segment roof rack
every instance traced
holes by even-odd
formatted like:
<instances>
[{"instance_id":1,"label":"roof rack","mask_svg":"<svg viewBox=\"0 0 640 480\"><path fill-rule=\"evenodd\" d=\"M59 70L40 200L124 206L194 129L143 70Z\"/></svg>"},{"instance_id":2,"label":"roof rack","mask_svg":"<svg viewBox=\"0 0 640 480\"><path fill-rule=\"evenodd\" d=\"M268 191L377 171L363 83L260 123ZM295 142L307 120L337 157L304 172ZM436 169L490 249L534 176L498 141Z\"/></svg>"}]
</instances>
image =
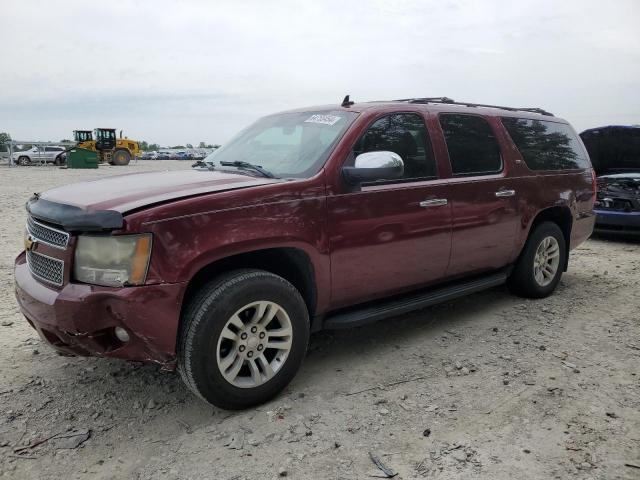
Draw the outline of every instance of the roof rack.
<instances>
[{"instance_id":1,"label":"roof rack","mask_svg":"<svg viewBox=\"0 0 640 480\"><path fill-rule=\"evenodd\" d=\"M423 98L412 98L393 100L399 102L404 102L416 104L420 104L437 103L459 105L471 107L484 107L501 109L509 111L523 111L540 114L548 116L555 116L551 113L540 108L519 108L502 106L485 104L480 104L465 102L457 102L448 97L425 97Z\"/></svg>"}]
</instances>

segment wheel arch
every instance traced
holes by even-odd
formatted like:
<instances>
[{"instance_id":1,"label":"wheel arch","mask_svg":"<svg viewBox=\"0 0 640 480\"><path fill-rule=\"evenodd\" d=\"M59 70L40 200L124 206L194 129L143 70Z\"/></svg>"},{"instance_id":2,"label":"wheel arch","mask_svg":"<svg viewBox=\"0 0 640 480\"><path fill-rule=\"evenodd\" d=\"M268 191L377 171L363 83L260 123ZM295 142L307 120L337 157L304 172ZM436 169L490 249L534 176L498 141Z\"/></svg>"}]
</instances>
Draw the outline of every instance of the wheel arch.
<instances>
[{"instance_id":1,"label":"wheel arch","mask_svg":"<svg viewBox=\"0 0 640 480\"><path fill-rule=\"evenodd\" d=\"M305 251L295 247L275 247L239 253L218 259L201 267L191 278L188 283L183 297L181 311L182 313L193 296L203 285L224 273L232 270L249 268L263 270L282 277L291 283L300 293L304 300L309 312L309 317L313 318L317 305L317 299L318 295L314 267L310 257Z\"/></svg>"},{"instance_id":2,"label":"wheel arch","mask_svg":"<svg viewBox=\"0 0 640 480\"><path fill-rule=\"evenodd\" d=\"M571 232L573 224L573 216L571 210L568 206L553 206L539 211L533 219L530 225L527 235L527 240L538 225L546 221L556 223L561 230L565 241L566 249L566 253L564 265L562 266L563 271L567 271L568 265L569 253L571 242ZM524 251L524 246L523 244L520 254Z\"/></svg>"}]
</instances>

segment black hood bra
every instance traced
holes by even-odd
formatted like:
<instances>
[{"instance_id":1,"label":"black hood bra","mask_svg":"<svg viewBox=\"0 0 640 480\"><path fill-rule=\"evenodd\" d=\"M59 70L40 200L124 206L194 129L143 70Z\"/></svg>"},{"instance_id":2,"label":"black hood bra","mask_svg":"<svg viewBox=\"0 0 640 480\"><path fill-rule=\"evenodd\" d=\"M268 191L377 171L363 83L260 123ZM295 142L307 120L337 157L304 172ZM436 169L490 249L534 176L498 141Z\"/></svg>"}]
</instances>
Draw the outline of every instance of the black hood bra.
<instances>
[{"instance_id":1,"label":"black hood bra","mask_svg":"<svg viewBox=\"0 0 640 480\"><path fill-rule=\"evenodd\" d=\"M121 213L113 210L108 210L88 211L75 206L53 202L43 199L36 193L27 201L26 206L27 211L35 218L42 221L61 226L64 230L69 232L78 231L101 231L112 230L122 228L124 221Z\"/></svg>"}]
</instances>

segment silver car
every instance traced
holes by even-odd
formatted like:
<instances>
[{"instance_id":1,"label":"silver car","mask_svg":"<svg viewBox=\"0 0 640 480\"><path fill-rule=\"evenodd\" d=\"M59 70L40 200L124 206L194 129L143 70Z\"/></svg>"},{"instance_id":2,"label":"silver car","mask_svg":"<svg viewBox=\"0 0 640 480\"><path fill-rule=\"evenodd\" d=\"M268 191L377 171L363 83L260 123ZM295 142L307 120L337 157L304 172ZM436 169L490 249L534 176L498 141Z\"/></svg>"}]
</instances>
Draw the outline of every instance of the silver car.
<instances>
[{"instance_id":1,"label":"silver car","mask_svg":"<svg viewBox=\"0 0 640 480\"><path fill-rule=\"evenodd\" d=\"M63 164L65 160L65 148L58 146L49 146L39 147L35 146L28 150L19 152L14 152L12 156L14 163L21 165L27 165L41 163L53 163L57 165Z\"/></svg>"}]
</instances>

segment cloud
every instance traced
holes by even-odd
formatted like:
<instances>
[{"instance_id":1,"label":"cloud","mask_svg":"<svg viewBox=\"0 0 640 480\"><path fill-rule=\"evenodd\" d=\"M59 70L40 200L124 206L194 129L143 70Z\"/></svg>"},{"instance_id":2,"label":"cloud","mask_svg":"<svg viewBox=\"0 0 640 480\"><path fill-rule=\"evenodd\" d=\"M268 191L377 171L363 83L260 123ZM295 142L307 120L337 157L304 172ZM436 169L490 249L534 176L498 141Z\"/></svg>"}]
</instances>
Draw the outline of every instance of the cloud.
<instances>
[{"instance_id":1,"label":"cloud","mask_svg":"<svg viewBox=\"0 0 640 480\"><path fill-rule=\"evenodd\" d=\"M403 0L302 2L290 0L275 2L134 0L115 2L9 0L4 7L0 40L4 46L0 85L0 131L10 131L15 138L67 138L73 129L102 125L125 129L132 137L165 144L205 141L223 142L236 131L260 115L289 108L339 101L348 92L357 100L446 95L464 100L498 104L539 106L565 116L580 129L608 123L639 123L640 111L640 30L635 26L640 15L640 3L635 0L619 1L613 9L597 1L423 1Z\"/></svg>"}]
</instances>

